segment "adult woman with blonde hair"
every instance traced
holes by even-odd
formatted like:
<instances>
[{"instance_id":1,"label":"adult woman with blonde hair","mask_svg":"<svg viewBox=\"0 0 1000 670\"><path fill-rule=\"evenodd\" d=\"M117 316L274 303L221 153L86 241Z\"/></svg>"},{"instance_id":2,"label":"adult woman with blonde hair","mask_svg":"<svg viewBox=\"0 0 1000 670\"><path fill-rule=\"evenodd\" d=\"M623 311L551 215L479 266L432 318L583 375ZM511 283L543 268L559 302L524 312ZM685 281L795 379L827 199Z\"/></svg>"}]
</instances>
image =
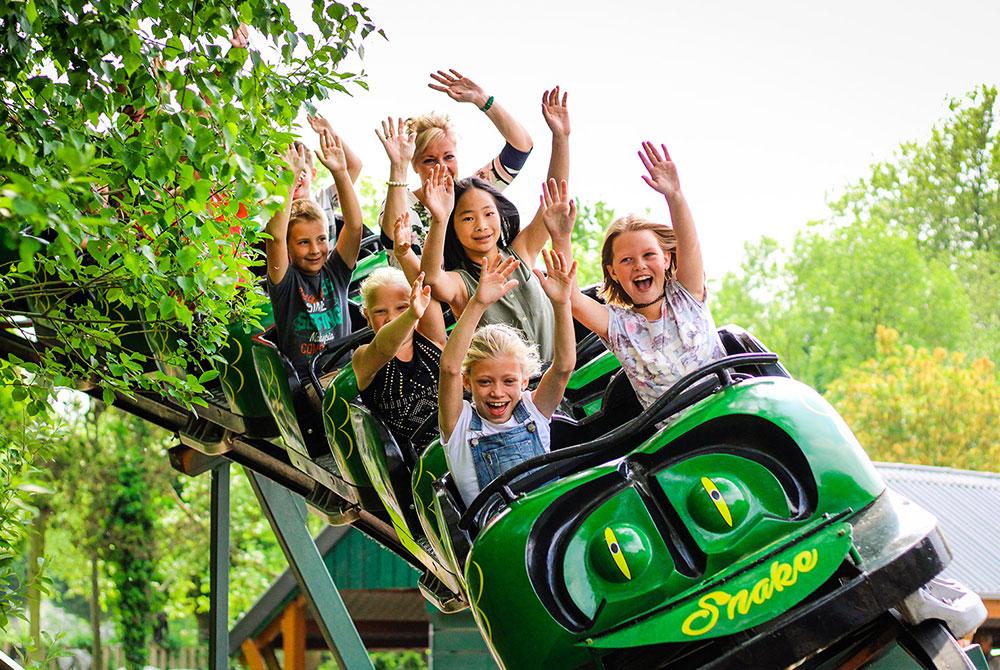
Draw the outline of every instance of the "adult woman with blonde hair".
<instances>
[{"instance_id":1,"label":"adult woman with blonde hair","mask_svg":"<svg viewBox=\"0 0 1000 670\"><path fill-rule=\"evenodd\" d=\"M459 178L457 159L457 139L449 117L442 114L431 113L404 120L389 117L376 132L390 160L390 168L387 197L380 223L382 230L381 241L386 248L391 248L394 223L403 212L409 211L414 237L414 249L419 256L430 221L430 214L426 206L424 187L435 167L446 170L454 180ZM510 184L523 166L532 148L532 140L526 129L509 114L495 98L470 79L452 69L431 74L430 88L446 93L452 100L476 105L494 125L506 143L500 153L470 176L478 177L500 191ZM421 186L412 192L408 187L408 169L411 165L420 178Z\"/></svg>"}]
</instances>

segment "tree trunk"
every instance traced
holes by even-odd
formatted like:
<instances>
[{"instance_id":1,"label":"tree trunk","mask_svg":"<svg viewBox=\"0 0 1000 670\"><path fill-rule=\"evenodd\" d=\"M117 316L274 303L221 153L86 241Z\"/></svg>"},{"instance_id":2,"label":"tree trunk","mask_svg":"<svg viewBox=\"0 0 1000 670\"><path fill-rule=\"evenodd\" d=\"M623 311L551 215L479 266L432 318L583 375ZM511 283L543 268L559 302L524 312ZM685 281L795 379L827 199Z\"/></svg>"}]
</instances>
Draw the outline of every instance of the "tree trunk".
<instances>
[{"instance_id":1,"label":"tree trunk","mask_svg":"<svg viewBox=\"0 0 1000 670\"><path fill-rule=\"evenodd\" d=\"M44 556L45 534L48 518L51 512L47 506L42 505L33 521L33 528L30 536L27 565L27 599L30 637L33 645L29 658L31 660L42 658L41 651L41 624L40 617L41 595L39 561Z\"/></svg>"},{"instance_id":2,"label":"tree trunk","mask_svg":"<svg viewBox=\"0 0 1000 670\"><path fill-rule=\"evenodd\" d=\"M103 670L103 655L100 626L99 573L98 558L95 550L91 557L91 569L90 618L92 634L92 666L98 670Z\"/></svg>"}]
</instances>

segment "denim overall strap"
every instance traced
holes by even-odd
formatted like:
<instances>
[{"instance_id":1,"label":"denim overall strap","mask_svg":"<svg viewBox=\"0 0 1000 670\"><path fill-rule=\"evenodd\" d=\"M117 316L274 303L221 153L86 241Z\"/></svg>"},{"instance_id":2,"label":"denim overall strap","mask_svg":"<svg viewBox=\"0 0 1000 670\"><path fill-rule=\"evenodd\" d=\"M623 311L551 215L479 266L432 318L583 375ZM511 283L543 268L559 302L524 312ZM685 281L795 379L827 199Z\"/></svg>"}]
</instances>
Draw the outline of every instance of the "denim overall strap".
<instances>
[{"instance_id":1,"label":"denim overall strap","mask_svg":"<svg viewBox=\"0 0 1000 670\"><path fill-rule=\"evenodd\" d=\"M538 435L537 427L526 408L519 402L514 411L514 418L521 424L509 430L487 436L470 437L469 444L479 488L483 488L505 471L531 458L546 453ZM470 432L475 431L474 424L478 417L475 412L470 427Z\"/></svg>"}]
</instances>

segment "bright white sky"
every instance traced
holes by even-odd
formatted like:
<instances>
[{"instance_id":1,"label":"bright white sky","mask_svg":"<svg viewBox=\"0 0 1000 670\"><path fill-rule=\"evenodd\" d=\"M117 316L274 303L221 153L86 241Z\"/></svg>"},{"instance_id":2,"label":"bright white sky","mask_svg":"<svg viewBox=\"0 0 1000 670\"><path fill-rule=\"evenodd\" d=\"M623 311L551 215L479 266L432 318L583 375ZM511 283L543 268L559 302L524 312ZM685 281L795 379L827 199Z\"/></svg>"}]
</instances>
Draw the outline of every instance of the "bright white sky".
<instances>
[{"instance_id":1,"label":"bright white sky","mask_svg":"<svg viewBox=\"0 0 1000 670\"><path fill-rule=\"evenodd\" d=\"M389 37L369 39L364 62L371 90L327 100L318 107L364 160L364 173L380 183L387 178L388 162L373 130L384 115L410 116L433 110L449 113L458 129L460 171L472 172L495 154L503 143L483 113L427 88L430 71L451 66L478 82L530 130L536 149L508 194L526 217L533 213L549 157L549 133L540 113L540 93L557 82L569 92L572 121L571 192L584 201L605 200L619 213L649 209L666 217L662 200L641 181L642 167L635 154L642 139L666 143L676 163L700 233L709 278L717 278L740 263L744 243L766 234L787 241L810 220L825 215L825 198L864 174L871 162L888 157L902 141L927 138L934 123L946 114L946 101L982 83L1000 83L1000 3L989 0L804 2L800 0L591 2L586 0L487 3L387 1L371 3L371 16Z\"/></svg>"}]
</instances>

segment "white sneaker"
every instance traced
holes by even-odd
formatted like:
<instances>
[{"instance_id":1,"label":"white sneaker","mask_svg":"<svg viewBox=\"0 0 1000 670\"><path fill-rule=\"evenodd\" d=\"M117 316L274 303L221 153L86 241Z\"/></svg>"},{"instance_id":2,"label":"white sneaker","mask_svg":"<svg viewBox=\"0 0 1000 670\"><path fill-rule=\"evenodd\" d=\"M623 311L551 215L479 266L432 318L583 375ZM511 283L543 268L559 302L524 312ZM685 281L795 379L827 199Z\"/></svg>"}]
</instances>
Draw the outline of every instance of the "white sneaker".
<instances>
[{"instance_id":1,"label":"white sneaker","mask_svg":"<svg viewBox=\"0 0 1000 670\"><path fill-rule=\"evenodd\" d=\"M932 619L938 619L946 624L955 638L962 638L976 630L987 618L987 610L981 599L961 583L952 579L936 577L903 600L899 608L904 620L913 625Z\"/></svg>"}]
</instances>

